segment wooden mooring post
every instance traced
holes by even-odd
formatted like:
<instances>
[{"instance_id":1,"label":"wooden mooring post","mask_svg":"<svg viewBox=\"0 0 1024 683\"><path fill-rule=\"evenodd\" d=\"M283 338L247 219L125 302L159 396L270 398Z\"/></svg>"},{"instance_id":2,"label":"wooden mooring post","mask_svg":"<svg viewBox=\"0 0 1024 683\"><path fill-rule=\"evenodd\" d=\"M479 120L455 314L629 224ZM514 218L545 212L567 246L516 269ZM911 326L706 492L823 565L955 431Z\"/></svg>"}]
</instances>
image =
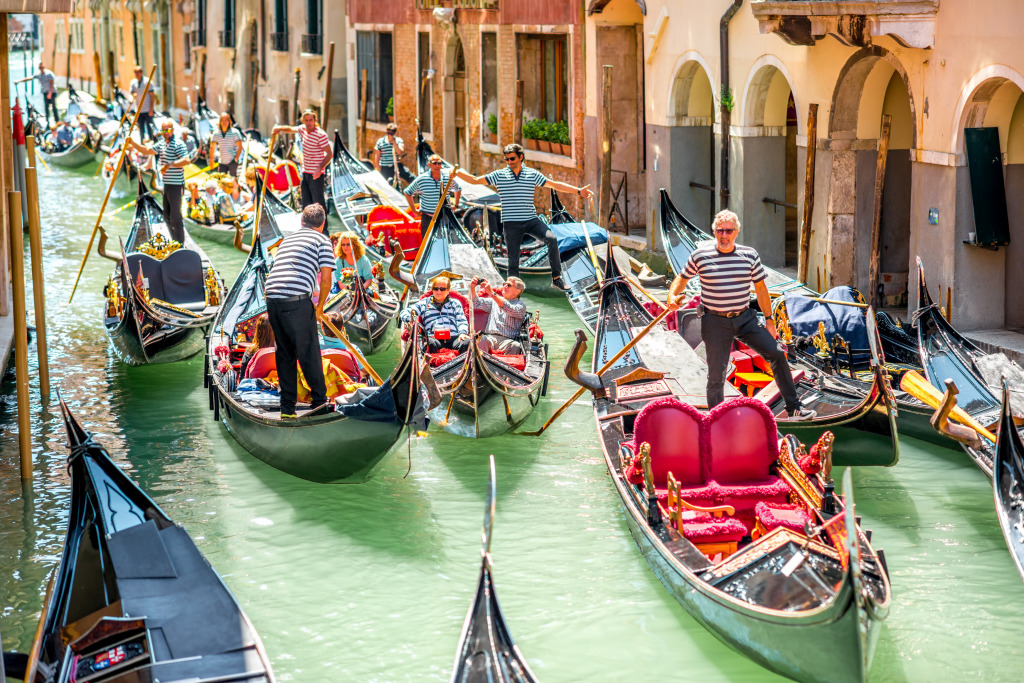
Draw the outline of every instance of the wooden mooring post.
<instances>
[{"instance_id":1,"label":"wooden mooring post","mask_svg":"<svg viewBox=\"0 0 1024 683\"><path fill-rule=\"evenodd\" d=\"M810 103L808 111L807 138L805 172L804 197L803 215L798 258L798 280L802 283L806 283L808 278L810 241L812 232L812 222L814 203L814 188L816 153L816 128L818 108L818 103Z\"/></svg>"},{"instance_id":2,"label":"wooden mooring post","mask_svg":"<svg viewBox=\"0 0 1024 683\"><path fill-rule=\"evenodd\" d=\"M31 480L33 476L32 463L28 368L28 340L25 295L25 282L23 228L21 205L21 193L16 191L7 191L9 226L9 239L11 259L11 273L13 301L15 364L15 377L18 412L18 432L21 476L23 481Z\"/></svg>"},{"instance_id":3,"label":"wooden mooring post","mask_svg":"<svg viewBox=\"0 0 1024 683\"><path fill-rule=\"evenodd\" d=\"M367 84L368 72L364 67L361 71L360 115L361 123L359 137L357 148L360 152L360 157L368 157L370 151L366 149L366 144L365 140L367 125Z\"/></svg>"},{"instance_id":4,"label":"wooden mooring post","mask_svg":"<svg viewBox=\"0 0 1024 683\"><path fill-rule=\"evenodd\" d=\"M612 152L612 79L613 67L609 65L602 65L600 134L601 156L601 172L599 180L598 204L599 212L597 223L604 226L604 221L608 220L611 213L611 174Z\"/></svg>"},{"instance_id":5,"label":"wooden mooring post","mask_svg":"<svg viewBox=\"0 0 1024 683\"><path fill-rule=\"evenodd\" d=\"M884 303L879 295L879 288L881 249L880 238L882 205L887 156L889 146L891 127L891 115L885 114L882 118L881 134L878 143L878 153L874 185L873 204L873 216L871 238L871 249L869 265L869 287L868 299L876 309L881 307Z\"/></svg>"},{"instance_id":6,"label":"wooden mooring post","mask_svg":"<svg viewBox=\"0 0 1024 683\"><path fill-rule=\"evenodd\" d=\"M35 137L30 135L26 137L27 158L28 162L26 169L26 186L28 209L28 230L32 272L38 365L41 399L44 404L48 402L50 393L45 303L45 287L43 269L43 255L42 251L38 185L35 164Z\"/></svg>"},{"instance_id":7,"label":"wooden mooring post","mask_svg":"<svg viewBox=\"0 0 1024 683\"><path fill-rule=\"evenodd\" d=\"M322 117L321 124L324 130L329 130L329 110L331 99L335 45L334 41L330 41L328 49L328 55L326 67L326 80L324 86L324 92L321 110Z\"/></svg>"}]
</instances>

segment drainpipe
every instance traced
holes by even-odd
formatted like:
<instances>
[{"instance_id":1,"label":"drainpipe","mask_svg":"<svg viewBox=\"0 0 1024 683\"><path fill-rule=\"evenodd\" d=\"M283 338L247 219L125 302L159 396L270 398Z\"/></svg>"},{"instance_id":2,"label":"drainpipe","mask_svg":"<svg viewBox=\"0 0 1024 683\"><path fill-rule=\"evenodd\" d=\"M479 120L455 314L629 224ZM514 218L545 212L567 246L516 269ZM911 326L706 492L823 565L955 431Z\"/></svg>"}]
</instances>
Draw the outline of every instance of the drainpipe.
<instances>
[{"instance_id":1,"label":"drainpipe","mask_svg":"<svg viewBox=\"0 0 1024 683\"><path fill-rule=\"evenodd\" d=\"M731 113L722 100L721 107L721 130L720 209L725 209L729 206L730 184L729 160L730 140ZM721 94L730 93L728 25L742 5L743 0L734 0L732 4L723 15L720 22Z\"/></svg>"}]
</instances>

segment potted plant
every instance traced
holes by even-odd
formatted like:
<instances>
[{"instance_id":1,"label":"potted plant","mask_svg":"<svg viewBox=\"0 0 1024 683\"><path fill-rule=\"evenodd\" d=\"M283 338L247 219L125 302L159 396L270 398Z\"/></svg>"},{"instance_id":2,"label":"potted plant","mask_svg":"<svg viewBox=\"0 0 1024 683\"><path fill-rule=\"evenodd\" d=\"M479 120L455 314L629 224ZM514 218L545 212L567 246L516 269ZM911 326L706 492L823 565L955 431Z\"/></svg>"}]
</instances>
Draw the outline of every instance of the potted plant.
<instances>
[{"instance_id":1,"label":"potted plant","mask_svg":"<svg viewBox=\"0 0 1024 683\"><path fill-rule=\"evenodd\" d=\"M538 135L538 121L535 119L526 120L522 125L522 138L528 149L535 151L539 150Z\"/></svg>"},{"instance_id":2,"label":"potted plant","mask_svg":"<svg viewBox=\"0 0 1024 683\"><path fill-rule=\"evenodd\" d=\"M386 112L389 122L394 122L394 97L390 97L386 107Z\"/></svg>"},{"instance_id":3,"label":"potted plant","mask_svg":"<svg viewBox=\"0 0 1024 683\"><path fill-rule=\"evenodd\" d=\"M552 146L554 152L566 156L571 156L571 142L568 125L565 121L561 121L551 125L555 132L552 138Z\"/></svg>"},{"instance_id":4,"label":"potted plant","mask_svg":"<svg viewBox=\"0 0 1024 683\"><path fill-rule=\"evenodd\" d=\"M552 151L551 140L551 124L545 120L538 120L538 148L540 152L551 153Z\"/></svg>"},{"instance_id":5,"label":"potted plant","mask_svg":"<svg viewBox=\"0 0 1024 683\"><path fill-rule=\"evenodd\" d=\"M487 127L489 131L489 135L488 140L490 144L497 144L497 130L498 122L496 114L492 114L488 118L487 123Z\"/></svg>"}]
</instances>

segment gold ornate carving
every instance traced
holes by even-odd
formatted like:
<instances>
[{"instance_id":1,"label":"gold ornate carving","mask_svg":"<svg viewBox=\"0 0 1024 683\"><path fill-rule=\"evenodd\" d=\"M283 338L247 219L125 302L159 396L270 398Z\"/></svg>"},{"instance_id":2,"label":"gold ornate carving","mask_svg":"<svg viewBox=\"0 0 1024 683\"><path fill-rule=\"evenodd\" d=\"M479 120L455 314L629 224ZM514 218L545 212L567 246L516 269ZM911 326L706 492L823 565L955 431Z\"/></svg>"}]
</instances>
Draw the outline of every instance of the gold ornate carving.
<instances>
[{"instance_id":1,"label":"gold ornate carving","mask_svg":"<svg viewBox=\"0 0 1024 683\"><path fill-rule=\"evenodd\" d=\"M829 346L826 335L824 323L819 321L817 334L813 338L813 344L818 350L817 356L826 357L830 357Z\"/></svg>"},{"instance_id":2,"label":"gold ornate carving","mask_svg":"<svg viewBox=\"0 0 1024 683\"><path fill-rule=\"evenodd\" d=\"M137 250L159 260L166 258L169 254L179 249L182 245L178 242L174 240L168 240L161 234L157 232L149 241L140 245Z\"/></svg>"},{"instance_id":3,"label":"gold ornate carving","mask_svg":"<svg viewBox=\"0 0 1024 683\"><path fill-rule=\"evenodd\" d=\"M787 440L783 439L780 444L780 452L779 456L780 474L798 496L800 501L809 508L820 509L822 501L822 495L820 490L811 479L799 466L797 456L806 454L802 446L797 454L792 453Z\"/></svg>"},{"instance_id":4,"label":"gold ornate carving","mask_svg":"<svg viewBox=\"0 0 1024 683\"><path fill-rule=\"evenodd\" d=\"M206 305L211 306L219 305L220 301L220 289L216 273L212 267L207 269L205 280Z\"/></svg>"}]
</instances>

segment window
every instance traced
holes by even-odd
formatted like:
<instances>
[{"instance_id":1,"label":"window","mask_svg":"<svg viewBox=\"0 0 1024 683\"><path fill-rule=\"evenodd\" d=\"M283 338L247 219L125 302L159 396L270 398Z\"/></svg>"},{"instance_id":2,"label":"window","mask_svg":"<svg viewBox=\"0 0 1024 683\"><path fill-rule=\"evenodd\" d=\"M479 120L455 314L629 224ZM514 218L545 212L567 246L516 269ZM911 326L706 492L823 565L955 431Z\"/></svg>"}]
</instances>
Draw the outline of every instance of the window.
<instances>
[{"instance_id":1,"label":"window","mask_svg":"<svg viewBox=\"0 0 1024 683\"><path fill-rule=\"evenodd\" d=\"M93 50L100 53L100 43L98 31L99 22L99 18L95 12L90 12L90 20L92 44Z\"/></svg>"},{"instance_id":2,"label":"window","mask_svg":"<svg viewBox=\"0 0 1024 683\"><path fill-rule=\"evenodd\" d=\"M133 15L133 22L135 46L135 51L136 63L141 66L144 74L149 74L145 60L144 39L144 29L142 24Z\"/></svg>"},{"instance_id":3,"label":"window","mask_svg":"<svg viewBox=\"0 0 1024 683\"><path fill-rule=\"evenodd\" d=\"M358 74L357 93L361 98L362 86L362 73L365 68L367 75L367 121L387 122L386 108L393 95L392 50L392 33L357 31L357 70Z\"/></svg>"},{"instance_id":4,"label":"window","mask_svg":"<svg viewBox=\"0 0 1024 683\"><path fill-rule=\"evenodd\" d=\"M207 4L206 0L197 0L195 13L194 17L195 35L193 39L195 46L199 47L203 47L207 45L207 25L206 20L207 8Z\"/></svg>"},{"instance_id":5,"label":"window","mask_svg":"<svg viewBox=\"0 0 1024 683\"><path fill-rule=\"evenodd\" d=\"M192 51L193 47L192 43L195 34L187 31L183 31L184 50L183 57L183 66L185 73L190 73L192 66Z\"/></svg>"},{"instance_id":6,"label":"window","mask_svg":"<svg viewBox=\"0 0 1024 683\"><path fill-rule=\"evenodd\" d=\"M84 42L84 20L80 18L73 18L69 19L70 45L72 53L84 53L85 49Z\"/></svg>"},{"instance_id":7,"label":"window","mask_svg":"<svg viewBox=\"0 0 1024 683\"><path fill-rule=\"evenodd\" d=\"M225 0L224 4L223 27L219 34L219 43L220 47L225 48L234 47L235 43L235 0Z\"/></svg>"},{"instance_id":8,"label":"window","mask_svg":"<svg viewBox=\"0 0 1024 683\"><path fill-rule=\"evenodd\" d=\"M278 99L278 120L284 125L292 125L289 103L287 99Z\"/></svg>"},{"instance_id":9,"label":"window","mask_svg":"<svg viewBox=\"0 0 1024 683\"><path fill-rule=\"evenodd\" d=\"M497 34L492 32L484 32L481 37L481 129L484 140L488 140L491 134L490 125L492 115L496 124L498 113L498 75L497 52ZM496 126L493 134L497 133Z\"/></svg>"},{"instance_id":10,"label":"window","mask_svg":"<svg viewBox=\"0 0 1024 683\"><path fill-rule=\"evenodd\" d=\"M418 72L420 80L419 114L420 130L427 134L431 133L431 122L433 102L433 78L428 78L428 72L431 68L430 51L430 33L418 33Z\"/></svg>"},{"instance_id":11,"label":"window","mask_svg":"<svg viewBox=\"0 0 1024 683\"><path fill-rule=\"evenodd\" d=\"M64 40L66 32L64 18L56 19L54 33L54 48L56 52L65 52L65 40Z\"/></svg>"},{"instance_id":12,"label":"window","mask_svg":"<svg viewBox=\"0 0 1024 683\"><path fill-rule=\"evenodd\" d=\"M288 30L288 16L287 0L275 0L274 5L274 32L271 33L271 49L275 51L286 52L289 50Z\"/></svg>"},{"instance_id":13,"label":"window","mask_svg":"<svg viewBox=\"0 0 1024 683\"><path fill-rule=\"evenodd\" d=\"M322 25L322 0L306 0L306 31L302 37L302 44L301 49L303 53L312 54L323 54Z\"/></svg>"},{"instance_id":14,"label":"window","mask_svg":"<svg viewBox=\"0 0 1024 683\"><path fill-rule=\"evenodd\" d=\"M524 119L535 118L555 122L568 120L568 78L567 41L565 36L540 36L520 35L518 40L519 66L518 72L523 83L524 101L523 105Z\"/></svg>"},{"instance_id":15,"label":"window","mask_svg":"<svg viewBox=\"0 0 1024 683\"><path fill-rule=\"evenodd\" d=\"M116 51L120 60L125 60L125 53L124 28L122 20L118 20L116 23L116 36L115 40L120 44Z\"/></svg>"}]
</instances>

